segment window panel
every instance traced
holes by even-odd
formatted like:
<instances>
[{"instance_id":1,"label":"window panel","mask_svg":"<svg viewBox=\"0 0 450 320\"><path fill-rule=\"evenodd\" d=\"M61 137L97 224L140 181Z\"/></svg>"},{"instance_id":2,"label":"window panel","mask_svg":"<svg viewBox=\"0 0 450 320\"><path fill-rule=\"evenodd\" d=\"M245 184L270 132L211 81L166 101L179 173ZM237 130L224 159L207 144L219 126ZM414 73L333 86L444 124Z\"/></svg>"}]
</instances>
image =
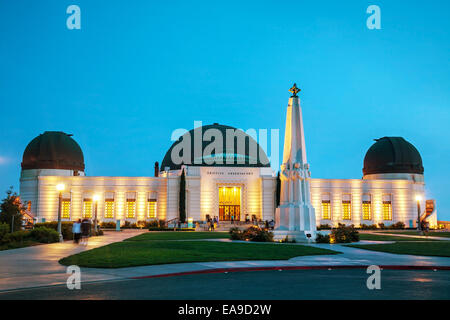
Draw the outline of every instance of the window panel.
<instances>
[{"instance_id":1,"label":"window panel","mask_svg":"<svg viewBox=\"0 0 450 320\"><path fill-rule=\"evenodd\" d=\"M371 202L363 202L362 206L363 216L363 220L372 220L372 209Z\"/></svg>"},{"instance_id":2,"label":"window panel","mask_svg":"<svg viewBox=\"0 0 450 320\"><path fill-rule=\"evenodd\" d=\"M324 200L322 202L322 219L325 220L331 220L331 205L330 201Z\"/></svg>"},{"instance_id":3,"label":"window panel","mask_svg":"<svg viewBox=\"0 0 450 320\"><path fill-rule=\"evenodd\" d=\"M90 200L84 200L83 207L83 217L88 219L92 218L92 201Z\"/></svg>"},{"instance_id":4,"label":"window panel","mask_svg":"<svg viewBox=\"0 0 450 320\"><path fill-rule=\"evenodd\" d=\"M70 219L70 210L71 204L70 200L63 200L61 206L62 213L61 214L63 219Z\"/></svg>"},{"instance_id":5,"label":"window panel","mask_svg":"<svg viewBox=\"0 0 450 320\"><path fill-rule=\"evenodd\" d=\"M114 201L108 200L106 200L105 203L105 218L111 219L114 218Z\"/></svg>"},{"instance_id":6,"label":"window panel","mask_svg":"<svg viewBox=\"0 0 450 320\"><path fill-rule=\"evenodd\" d=\"M147 213L147 217L150 218L156 218L157 204L156 200L149 200L148 202Z\"/></svg>"},{"instance_id":7,"label":"window panel","mask_svg":"<svg viewBox=\"0 0 450 320\"><path fill-rule=\"evenodd\" d=\"M351 214L351 201L344 201L342 202L343 220L350 220L352 219Z\"/></svg>"},{"instance_id":8,"label":"window panel","mask_svg":"<svg viewBox=\"0 0 450 320\"><path fill-rule=\"evenodd\" d=\"M383 220L391 221L392 219L392 205L390 201L384 201L383 204Z\"/></svg>"}]
</instances>

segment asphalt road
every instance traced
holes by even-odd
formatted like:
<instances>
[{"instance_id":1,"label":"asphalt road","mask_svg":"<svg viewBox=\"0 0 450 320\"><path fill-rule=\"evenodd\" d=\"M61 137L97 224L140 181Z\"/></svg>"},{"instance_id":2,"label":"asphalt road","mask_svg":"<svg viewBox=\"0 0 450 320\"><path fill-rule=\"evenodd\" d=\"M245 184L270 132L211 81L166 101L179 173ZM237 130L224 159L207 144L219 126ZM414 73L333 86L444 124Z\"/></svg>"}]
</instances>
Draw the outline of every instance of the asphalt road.
<instances>
[{"instance_id":1,"label":"asphalt road","mask_svg":"<svg viewBox=\"0 0 450 320\"><path fill-rule=\"evenodd\" d=\"M69 290L64 286L58 286L30 289L0 293L0 300L7 299L154 299L183 300L225 300L229 299L238 300L272 300L285 299L289 300L314 299L441 299L450 299L450 271L419 271L383 270L381 274L381 290L368 290L366 282L369 275L362 269L350 270L311 270L289 271L266 271L192 275L158 278L88 283L82 284L81 290Z\"/></svg>"}]
</instances>

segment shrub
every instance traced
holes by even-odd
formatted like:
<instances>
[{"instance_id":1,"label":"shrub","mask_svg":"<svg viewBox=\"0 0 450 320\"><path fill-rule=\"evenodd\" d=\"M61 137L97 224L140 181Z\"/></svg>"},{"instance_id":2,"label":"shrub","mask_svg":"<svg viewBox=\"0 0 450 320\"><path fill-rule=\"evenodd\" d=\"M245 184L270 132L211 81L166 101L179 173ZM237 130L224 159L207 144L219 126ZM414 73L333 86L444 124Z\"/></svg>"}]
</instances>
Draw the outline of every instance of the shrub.
<instances>
[{"instance_id":1,"label":"shrub","mask_svg":"<svg viewBox=\"0 0 450 320\"><path fill-rule=\"evenodd\" d=\"M37 227L30 231L30 237L38 242L43 243L51 243L58 242L59 240L59 236L58 232L53 229L48 228L44 227Z\"/></svg>"},{"instance_id":2,"label":"shrub","mask_svg":"<svg viewBox=\"0 0 450 320\"><path fill-rule=\"evenodd\" d=\"M318 233L316 238L316 242L319 243L330 243L330 235L324 235L320 233Z\"/></svg>"},{"instance_id":3,"label":"shrub","mask_svg":"<svg viewBox=\"0 0 450 320\"><path fill-rule=\"evenodd\" d=\"M385 226L385 224L383 223L379 223L378 225L380 229L386 229Z\"/></svg>"},{"instance_id":4,"label":"shrub","mask_svg":"<svg viewBox=\"0 0 450 320\"><path fill-rule=\"evenodd\" d=\"M252 226L250 227L244 231L242 231L238 228L231 228L229 232L231 240L241 240L257 242L273 242L273 233L262 229L257 226Z\"/></svg>"},{"instance_id":5,"label":"shrub","mask_svg":"<svg viewBox=\"0 0 450 320\"><path fill-rule=\"evenodd\" d=\"M29 240L30 236L30 231L16 231L12 233L8 233L3 237L2 242L3 243L11 243L15 242L17 243L21 243L26 240Z\"/></svg>"},{"instance_id":6,"label":"shrub","mask_svg":"<svg viewBox=\"0 0 450 320\"><path fill-rule=\"evenodd\" d=\"M115 229L116 227L116 222L108 221L104 221L106 222L101 222L100 226L102 227L100 228L111 228Z\"/></svg>"},{"instance_id":7,"label":"shrub","mask_svg":"<svg viewBox=\"0 0 450 320\"><path fill-rule=\"evenodd\" d=\"M230 234L230 239L233 240L243 240L243 235L242 231L239 228L235 227L234 228L230 228L229 232Z\"/></svg>"},{"instance_id":8,"label":"shrub","mask_svg":"<svg viewBox=\"0 0 450 320\"><path fill-rule=\"evenodd\" d=\"M370 225L362 224L361 225L361 229L364 230L375 230L377 229L377 225L375 224Z\"/></svg>"},{"instance_id":9,"label":"shrub","mask_svg":"<svg viewBox=\"0 0 450 320\"><path fill-rule=\"evenodd\" d=\"M6 234L10 231L10 226L6 223L0 223L0 242Z\"/></svg>"},{"instance_id":10,"label":"shrub","mask_svg":"<svg viewBox=\"0 0 450 320\"><path fill-rule=\"evenodd\" d=\"M348 226L347 226L343 224L339 224L338 228L333 229L331 234L330 239L332 239L337 243L345 243L358 242L359 240L359 235L358 231L354 228L354 225Z\"/></svg>"},{"instance_id":11,"label":"shrub","mask_svg":"<svg viewBox=\"0 0 450 320\"><path fill-rule=\"evenodd\" d=\"M61 224L61 230L63 237L64 240L72 240L73 238L72 228L73 226L73 222L69 221L63 221ZM44 227L52 229L56 231L57 231L58 222L56 221L51 221L53 222L37 223L34 226L34 228Z\"/></svg>"},{"instance_id":12,"label":"shrub","mask_svg":"<svg viewBox=\"0 0 450 320\"><path fill-rule=\"evenodd\" d=\"M402 222L398 222L394 224L393 224L387 228L391 229L405 229L405 224Z\"/></svg>"},{"instance_id":13,"label":"shrub","mask_svg":"<svg viewBox=\"0 0 450 320\"><path fill-rule=\"evenodd\" d=\"M330 225L328 224L322 224L316 228L318 229L316 230L330 230L332 229Z\"/></svg>"}]
</instances>

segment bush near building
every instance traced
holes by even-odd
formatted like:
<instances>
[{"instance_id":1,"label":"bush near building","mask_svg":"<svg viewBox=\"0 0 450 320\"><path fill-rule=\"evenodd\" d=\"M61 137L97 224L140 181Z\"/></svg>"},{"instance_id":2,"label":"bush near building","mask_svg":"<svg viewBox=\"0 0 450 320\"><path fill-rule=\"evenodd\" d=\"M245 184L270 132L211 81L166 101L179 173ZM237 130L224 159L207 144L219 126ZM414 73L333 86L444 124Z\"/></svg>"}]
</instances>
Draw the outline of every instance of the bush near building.
<instances>
[{"instance_id":1,"label":"bush near building","mask_svg":"<svg viewBox=\"0 0 450 320\"><path fill-rule=\"evenodd\" d=\"M1 236L0 243L0 250L4 250L29 246L34 245L40 243L53 243L59 241L59 236L56 230L44 227L40 227L32 230L22 230L4 234Z\"/></svg>"},{"instance_id":2,"label":"bush near building","mask_svg":"<svg viewBox=\"0 0 450 320\"><path fill-rule=\"evenodd\" d=\"M344 243L359 242L359 233L354 225L348 226L339 223L337 228L333 228L330 235L317 234L316 241L318 243Z\"/></svg>"},{"instance_id":3,"label":"bush near building","mask_svg":"<svg viewBox=\"0 0 450 320\"><path fill-rule=\"evenodd\" d=\"M63 221L61 224L61 230L63 237L64 240L73 240L73 234L72 232L73 222L69 221ZM51 229L57 231L58 223L57 221L51 221L53 222L36 223L34 227L37 228L43 227Z\"/></svg>"},{"instance_id":4,"label":"bush near building","mask_svg":"<svg viewBox=\"0 0 450 320\"><path fill-rule=\"evenodd\" d=\"M229 232L231 240L253 241L254 242L273 242L273 233L261 228L257 226L252 226L246 229L247 230L242 231L238 228L231 228Z\"/></svg>"}]
</instances>

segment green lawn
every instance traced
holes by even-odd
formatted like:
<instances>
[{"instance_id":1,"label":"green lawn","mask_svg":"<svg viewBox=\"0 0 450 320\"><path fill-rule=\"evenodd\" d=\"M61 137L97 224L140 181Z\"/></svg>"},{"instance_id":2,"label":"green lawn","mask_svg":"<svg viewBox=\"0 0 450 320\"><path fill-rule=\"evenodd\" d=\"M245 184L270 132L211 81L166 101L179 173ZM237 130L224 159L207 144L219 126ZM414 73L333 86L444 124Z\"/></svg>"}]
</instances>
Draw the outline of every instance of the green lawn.
<instances>
[{"instance_id":1,"label":"green lawn","mask_svg":"<svg viewBox=\"0 0 450 320\"><path fill-rule=\"evenodd\" d=\"M421 242L398 242L390 244L361 245L360 244L348 245L349 247L353 247L367 250L378 251L397 254L408 254L412 255L433 256L450 257L450 241L425 241Z\"/></svg>"},{"instance_id":2,"label":"green lawn","mask_svg":"<svg viewBox=\"0 0 450 320\"><path fill-rule=\"evenodd\" d=\"M161 240L187 240L208 239L229 239L230 237L229 233L225 232L190 232L186 231L178 232L173 231L165 232L161 232L151 232L145 233L135 237L127 239L126 241L138 241Z\"/></svg>"},{"instance_id":3,"label":"green lawn","mask_svg":"<svg viewBox=\"0 0 450 320\"><path fill-rule=\"evenodd\" d=\"M340 252L318 248L306 246L286 244L265 244L197 241L156 241L126 241L114 243L106 246L87 251L61 259L59 262L64 265L77 265L81 267L116 268L136 266L192 262L232 261L249 260L285 260L299 256L336 254Z\"/></svg>"},{"instance_id":4,"label":"green lawn","mask_svg":"<svg viewBox=\"0 0 450 320\"><path fill-rule=\"evenodd\" d=\"M409 230L407 231L399 230L401 231L382 231L379 233L390 234L395 234L414 235L419 236L420 234L416 231ZM430 232L429 231L428 236L441 237L446 237L450 238L450 232Z\"/></svg>"},{"instance_id":5,"label":"green lawn","mask_svg":"<svg viewBox=\"0 0 450 320\"><path fill-rule=\"evenodd\" d=\"M401 242L408 241L439 241L441 240L423 239L405 237L394 236L385 234L370 234L360 233L360 240L381 241L397 241Z\"/></svg>"}]
</instances>

